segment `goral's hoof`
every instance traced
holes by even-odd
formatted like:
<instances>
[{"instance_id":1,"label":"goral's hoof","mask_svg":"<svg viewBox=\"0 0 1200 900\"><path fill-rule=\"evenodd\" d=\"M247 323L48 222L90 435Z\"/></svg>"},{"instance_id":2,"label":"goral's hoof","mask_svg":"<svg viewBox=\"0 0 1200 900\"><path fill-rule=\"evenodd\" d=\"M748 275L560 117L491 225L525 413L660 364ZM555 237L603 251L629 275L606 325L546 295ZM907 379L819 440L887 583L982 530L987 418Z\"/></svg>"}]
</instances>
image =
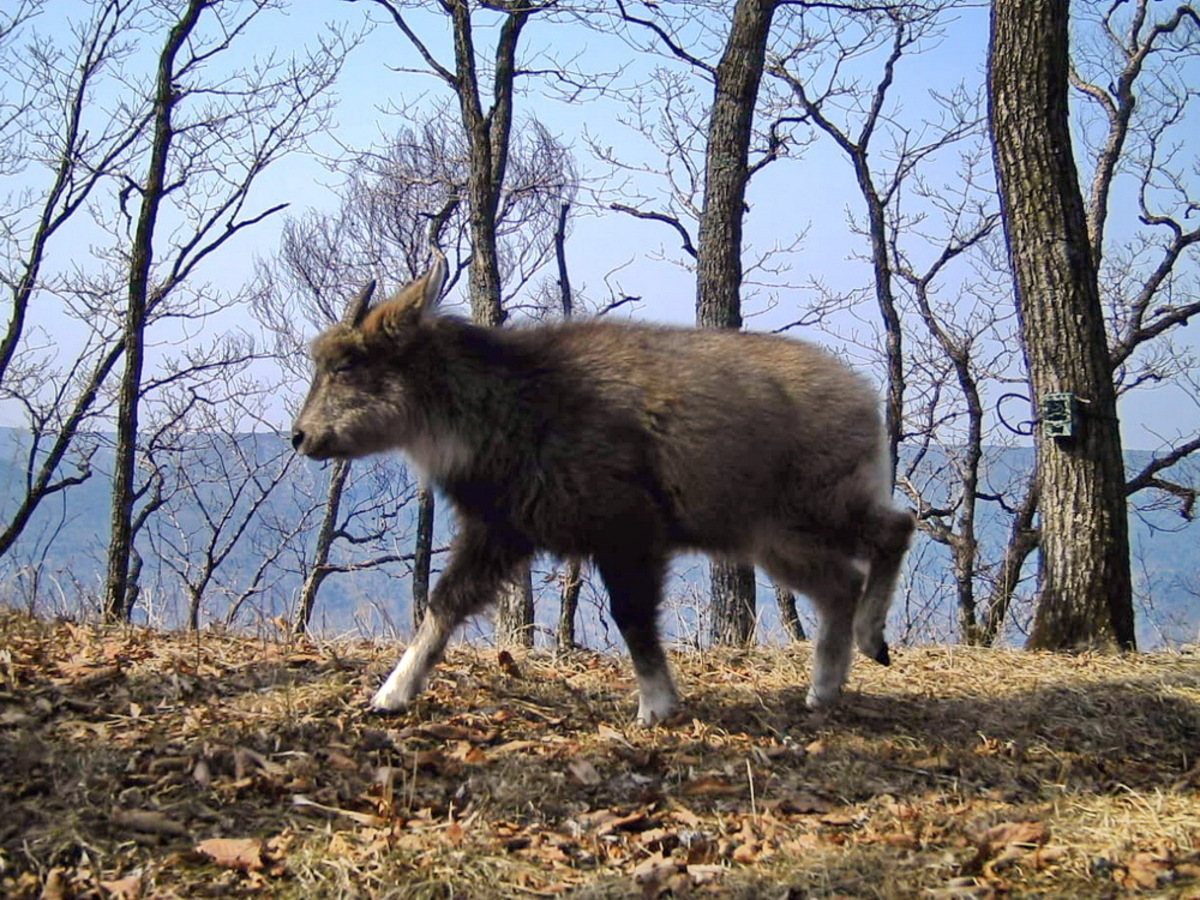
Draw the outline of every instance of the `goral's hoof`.
<instances>
[{"instance_id":1,"label":"goral's hoof","mask_svg":"<svg viewBox=\"0 0 1200 900\"><path fill-rule=\"evenodd\" d=\"M874 661L883 666L891 666L891 661L888 644L884 642L874 657Z\"/></svg>"}]
</instances>

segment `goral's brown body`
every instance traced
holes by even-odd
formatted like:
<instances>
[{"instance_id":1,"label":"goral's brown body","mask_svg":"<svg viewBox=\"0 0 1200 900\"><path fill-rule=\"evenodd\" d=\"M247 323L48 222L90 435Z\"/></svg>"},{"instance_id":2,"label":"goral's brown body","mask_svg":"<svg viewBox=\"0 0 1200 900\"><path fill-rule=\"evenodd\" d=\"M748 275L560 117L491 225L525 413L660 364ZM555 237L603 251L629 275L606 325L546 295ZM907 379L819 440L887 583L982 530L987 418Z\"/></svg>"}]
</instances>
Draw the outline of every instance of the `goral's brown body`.
<instances>
[{"instance_id":1,"label":"goral's brown body","mask_svg":"<svg viewBox=\"0 0 1200 900\"><path fill-rule=\"evenodd\" d=\"M784 338L739 333L586 322L512 330L484 329L432 312L442 280L436 270L377 308L329 330L313 344L317 376L296 425L296 448L312 457L353 457L399 447L451 498L460 519L452 557L432 596L429 618L374 705L394 709L413 699L457 623L489 602L508 574L535 552L592 557L609 591L614 618L630 646L641 689L640 720L654 722L674 709L675 694L657 636L655 617L666 560L678 550L693 549L758 563L778 580L811 596L822 620L811 704L832 703L845 680L852 631L863 651L884 662L883 622L895 576L912 529L911 515L893 509L875 393L865 380L820 348Z\"/></svg>"}]
</instances>

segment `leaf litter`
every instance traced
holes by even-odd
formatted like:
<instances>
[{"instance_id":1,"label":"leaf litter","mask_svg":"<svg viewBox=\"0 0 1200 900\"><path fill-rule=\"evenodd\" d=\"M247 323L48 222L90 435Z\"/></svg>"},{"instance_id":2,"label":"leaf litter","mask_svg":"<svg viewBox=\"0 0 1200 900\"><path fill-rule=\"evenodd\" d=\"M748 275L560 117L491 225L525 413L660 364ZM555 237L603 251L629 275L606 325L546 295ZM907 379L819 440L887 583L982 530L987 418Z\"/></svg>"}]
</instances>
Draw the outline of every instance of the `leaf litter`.
<instances>
[{"instance_id":1,"label":"leaf litter","mask_svg":"<svg viewBox=\"0 0 1200 900\"><path fill-rule=\"evenodd\" d=\"M7 611L0 614L0 895L16 898L327 897L841 898L1200 897L1200 657L1176 654L1070 656L955 647L899 649L889 670L857 661L843 706L815 715L802 705L811 661L808 645L674 654L686 711L654 730L631 727L636 687L622 655L453 649L412 711L392 716L368 715L364 703L394 661L398 649L378 642L278 640L217 633L183 634L39 621Z\"/></svg>"}]
</instances>

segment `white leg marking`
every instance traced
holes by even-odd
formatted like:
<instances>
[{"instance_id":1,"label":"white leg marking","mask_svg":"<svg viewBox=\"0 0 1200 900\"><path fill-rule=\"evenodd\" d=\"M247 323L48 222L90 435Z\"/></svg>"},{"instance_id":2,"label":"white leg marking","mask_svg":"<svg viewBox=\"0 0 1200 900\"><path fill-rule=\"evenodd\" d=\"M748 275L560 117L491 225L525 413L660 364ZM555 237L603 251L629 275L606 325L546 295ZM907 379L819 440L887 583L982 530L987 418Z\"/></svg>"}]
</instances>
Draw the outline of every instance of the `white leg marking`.
<instances>
[{"instance_id":1,"label":"white leg marking","mask_svg":"<svg viewBox=\"0 0 1200 900\"><path fill-rule=\"evenodd\" d=\"M646 727L650 727L670 716L678 708L678 695L669 671L665 668L653 674L645 677L639 676L639 708L636 720L636 724Z\"/></svg>"},{"instance_id":2,"label":"white leg marking","mask_svg":"<svg viewBox=\"0 0 1200 900\"><path fill-rule=\"evenodd\" d=\"M384 683L371 700L371 708L382 711L398 711L406 708L409 704L425 687L428 672L418 668L417 661L419 657L416 646L410 646Z\"/></svg>"},{"instance_id":3,"label":"white leg marking","mask_svg":"<svg viewBox=\"0 0 1200 900\"><path fill-rule=\"evenodd\" d=\"M848 678L851 659L851 634L852 624L848 616L842 615L832 616L822 610L817 635L813 676L806 702L810 709L818 709L830 706L836 703Z\"/></svg>"},{"instance_id":4,"label":"white leg marking","mask_svg":"<svg viewBox=\"0 0 1200 900\"><path fill-rule=\"evenodd\" d=\"M430 617L426 617L414 640L384 683L371 700L371 708L382 711L398 711L407 707L425 688L430 672L440 657L449 636L447 632Z\"/></svg>"}]
</instances>

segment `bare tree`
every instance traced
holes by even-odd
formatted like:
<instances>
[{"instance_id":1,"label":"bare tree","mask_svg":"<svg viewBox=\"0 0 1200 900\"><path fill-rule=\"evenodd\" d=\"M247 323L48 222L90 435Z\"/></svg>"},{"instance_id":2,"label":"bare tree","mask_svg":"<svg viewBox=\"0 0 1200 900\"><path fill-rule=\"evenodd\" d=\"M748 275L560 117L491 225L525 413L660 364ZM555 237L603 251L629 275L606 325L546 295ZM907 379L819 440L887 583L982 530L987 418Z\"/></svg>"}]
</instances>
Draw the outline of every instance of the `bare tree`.
<instances>
[{"instance_id":1,"label":"bare tree","mask_svg":"<svg viewBox=\"0 0 1200 900\"><path fill-rule=\"evenodd\" d=\"M0 174L21 174L20 187L6 198L6 213L0 239L3 287L9 298L9 316L0 345L0 397L22 409L30 435L21 497L0 531L0 556L12 548L44 500L89 478L96 442L77 438L104 406L101 388L124 350L110 318L109 280L88 274L72 280L62 273L47 274L47 256L63 242L67 225L89 221L89 203L97 202L113 169L125 164L149 119L144 104L100 99L120 77L131 52L143 5L112 1L96 4L70 29L37 29L37 16L46 12L45 3L21 2L0 14L0 62L7 76L0 99ZM81 325L85 333L73 360L62 364L57 341L48 336L57 323L67 333ZM31 327L28 313L36 298L42 311L41 327ZM44 313L61 297L65 314L58 320Z\"/></svg>"},{"instance_id":2,"label":"bare tree","mask_svg":"<svg viewBox=\"0 0 1200 900\"><path fill-rule=\"evenodd\" d=\"M215 355L223 364L213 369L213 382L206 391L196 384L172 384L171 399L176 415L169 415L148 444L146 457L157 467L165 502L148 535L156 563L173 575L186 601L186 627L198 629L207 602L209 616L222 615L227 621L236 616L238 607L260 592L284 549L282 544L250 550L249 534L260 525L264 509L294 467L295 457L287 443L271 430L244 431L248 410L259 424L267 387L239 384L234 369L226 362L234 355L224 347ZM252 566L239 565L251 551L259 557ZM225 388L218 403L208 400L215 388ZM213 604L217 594L224 597L227 607L220 611Z\"/></svg>"},{"instance_id":3,"label":"bare tree","mask_svg":"<svg viewBox=\"0 0 1200 900\"><path fill-rule=\"evenodd\" d=\"M453 59L441 61L413 26L407 5L389 0L369 0L380 8L422 58L424 72L442 82L458 105L458 122L465 140L467 164L464 188L471 251L468 280L468 292L474 321L491 326L501 325L509 315L504 303L499 228L505 195L512 195L513 179L510 170L515 108L514 99L519 77L534 73L520 64L521 35L533 17L554 15L560 0L494 4L473 4L464 0L412 4L437 12L447 20L453 36ZM513 587L505 590L493 616L498 643L529 646L533 638L533 593L529 572L520 573ZM488 66L481 65L483 55L477 44L484 32L479 23L483 19L498 29Z\"/></svg>"},{"instance_id":4,"label":"bare tree","mask_svg":"<svg viewBox=\"0 0 1200 900\"><path fill-rule=\"evenodd\" d=\"M751 163L754 118L773 16L780 4L774 0L738 0L729 14L728 27L719 43L719 61L714 65L688 49L681 34L695 30L699 3L669 11L653 8L648 16L636 14L619 0L617 6L623 22L649 37L656 50L682 61L710 81L714 90L703 139L703 175L692 165L689 154L673 149L668 158L686 174L686 195L701 189L703 198L698 210L693 207L698 225L698 239L694 248L688 230L676 215L620 204L616 208L633 215L665 222L681 234L684 250L695 257L697 277L696 322L703 327L736 328L742 327L743 229L746 190L752 174L780 151L776 143L758 162ZM756 581L753 569L714 559L710 567L712 606L712 642L719 644L742 644L752 640L756 623ZM667 88L664 97L669 105L678 99L670 76L664 75L661 83ZM684 131L694 139L699 131L690 115ZM689 137L670 136L675 148L688 147Z\"/></svg>"},{"instance_id":5,"label":"bare tree","mask_svg":"<svg viewBox=\"0 0 1200 900\"><path fill-rule=\"evenodd\" d=\"M1179 386L1184 397L1192 395L1190 381L1200 369L1200 363L1170 342L1173 335L1200 313L1200 303L1194 287L1200 256L1200 227L1189 227L1188 219L1200 205L1200 188L1196 176L1200 154L1185 151L1184 119L1200 98L1186 71L1200 59L1200 14L1192 3L1159 12L1146 0L1139 0L1130 7L1111 3L1097 11L1083 9L1075 31L1090 38L1073 53L1070 79L1083 104L1082 116L1093 114L1101 128L1080 128L1084 176L1091 169L1090 187L1085 200L1089 241L1100 270L1099 283L1108 323L1110 359L1119 396L1125 397L1144 387ZM1127 494L1135 499L1145 491L1153 504L1170 497L1187 520L1192 519L1197 486L1172 479L1170 470L1200 448L1200 421L1182 422L1176 435L1164 435L1156 459L1128 479ZM1107 237L1114 191L1121 189L1121 179L1137 193L1137 221L1117 223L1134 236L1117 242Z\"/></svg>"},{"instance_id":6,"label":"bare tree","mask_svg":"<svg viewBox=\"0 0 1200 900\"><path fill-rule=\"evenodd\" d=\"M1042 521L1040 599L1030 646L1046 648L1089 646L1132 648L1134 643L1129 543L1121 439L1094 254L1088 235L1086 211L1071 150L1068 116L1068 0L1032 3L1025 0L999 0L993 5L989 76L990 111L998 177L1031 386L1040 402L1051 393L1066 393L1083 401L1082 416L1059 437L1037 430L1039 508Z\"/></svg>"},{"instance_id":7,"label":"bare tree","mask_svg":"<svg viewBox=\"0 0 1200 900\"><path fill-rule=\"evenodd\" d=\"M1194 316L1200 307L1188 299L1187 278L1194 277L1199 231L1186 227L1186 211L1195 208L1197 191L1182 144L1174 140L1197 96L1181 70L1200 53L1200 36L1195 8L1188 4L1160 12L1142 0L1134 4L1110 3L1100 7L1078 6L1070 79L1078 100L1079 169L1088 189L1084 198L1089 246L1098 266L1100 292L1106 315L1109 355L1118 394L1127 405L1140 389L1178 385L1184 397L1191 395L1196 364L1186 351L1170 342L1172 334ZM1182 419L1175 435L1161 435L1162 446L1144 468L1127 476L1125 491L1136 509L1173 503L1189 522L1196 496L1196 485L1171 476L1176 466L1200 448L1200 426ZM1040 498L1033 483L1016 509L1008 547L993 594L992 609L1005 610L1027 557L1039 546L1041 531L1034 519ZM1123 178L1137 196L1136 220L1121 222L1121 229L1133 236L1113 241L1106 228L1113 209L1112 198Z\"/></svg>"},{"instance_id":8,"label":"bare tree","mask_svg":"<svg viewBox=\"0 0 1200 900\"><path fill-rule=\"evenodd\" d=\"M310 134L328 123L329 91L349 47L339 33L306 59L269 59L251 67L222 67L231 47L240 46L265 14L280 7L271 1L238 8L215 0L191 0L168 30L157 58L146 147L131 168L145 167L135 175L123 174L122 200L136 196L131 250L126 261L127 289L121 332L124 362L117 399L111 535L104 606L106 618L119 618L126 604L135 505L140 492L134 481L147 328L188 304L176 296L198 267L237 235L285 207L285 203L259 210L250 206L250 188L264 171L282 155L304 147ZM205 315L192 297L186 316Z\"/></svg>"}]
</instances>

